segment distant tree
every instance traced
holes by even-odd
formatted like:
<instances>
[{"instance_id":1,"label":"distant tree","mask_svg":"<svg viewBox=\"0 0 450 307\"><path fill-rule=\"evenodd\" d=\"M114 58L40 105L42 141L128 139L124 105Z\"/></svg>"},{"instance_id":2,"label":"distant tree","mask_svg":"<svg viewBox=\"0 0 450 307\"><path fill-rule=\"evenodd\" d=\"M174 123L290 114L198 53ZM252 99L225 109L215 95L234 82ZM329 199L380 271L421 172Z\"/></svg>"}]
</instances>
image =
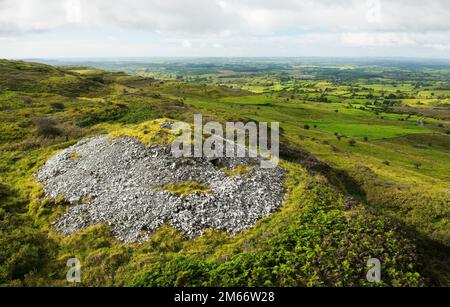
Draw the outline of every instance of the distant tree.
<instances>
[{"instance_id":1,"label":"distant tree","mask_svg":"<svg viewBox=\"0 0 450 307\"><path fill-rule=\"evenodd\" d=\"M310 128L311 127L307 124L305 124L303 128L306 130L309 130Z\"/></svg>"},{"instance_id":2,"label":"distant tree","mask_svg":"<svg viewBox=\"0 0 450 307\"><path fill-rule=\"evenodd\" d=\"M391 93L391 95L390 93L387 97L387 99L397 99L397 96L396 95Z\"/></svg>"},{"instance_id":3,"label":"distant tree","mask_svg":"<svg viewBox=\"0 0 450 307\"><path fill-rule=\"evenodd\" d=\"M416 169L420 169L422 166L423 165L419 162L415 162L414 165Z\"/></svg>"},{"instance_id":4,"label":"distant tree","mask_svg":"<svg viewBox=\"0 0 450 307\"><path fill-rule=\"evenodd\" d=\"M369 141L367 140L369 140L367 136L364 136L364 141L367 142Z\"/></svg>"},{"instance_id":5,"label":"distant tree","mask_svg":"<svg viewBox=\"0 0 450 307\"><path fill-rule=\"evenodd\" d=\"M356 145L356 141L353 139L352 139L348 141L348 144L352 147L354 147Z\"/></svg>"}]
</instances>

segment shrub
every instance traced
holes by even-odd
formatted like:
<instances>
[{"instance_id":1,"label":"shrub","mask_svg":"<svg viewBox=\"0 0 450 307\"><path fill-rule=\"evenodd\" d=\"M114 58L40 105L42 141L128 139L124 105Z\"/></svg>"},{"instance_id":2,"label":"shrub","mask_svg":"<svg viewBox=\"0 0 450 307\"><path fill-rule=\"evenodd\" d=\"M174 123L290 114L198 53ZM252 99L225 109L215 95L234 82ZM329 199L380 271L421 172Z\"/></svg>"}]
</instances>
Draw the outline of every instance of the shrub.
<instances>
[{"instance_id":1,"label":"shrub","mask_svg":"<svg viewBox=\"0 0 450 307\"><path fill-rule=\"evenodd\" d=\"M57 126L59 127L64 134L66 136L70 139L77 139L83 136L84 134L83 129L77 126L69 124L62 124Z\"/></svg>"},{"instance_id":2,"label":"shrub","mask_svg":"<svg viewBox=\"0 0 450 307\"><path fill-rule=\"evenodd\" d=\"M65 109L65 105L62 103L58 102L54 102L50 104L53 109L58 110L63 110Z\"/></svg>"},{"instance_id":3,"label":"shrub","mask_svg":"<svg viewBox=\"0 0 450 307\"><path fill-rule=\"evenodd\" d=\"M2 249L0 252L0 284L14 280L21 280L28 274L36 270L38 270L52 257L51 253L50 242L45 235L35 230L26 227L22 227L10 233L0 231L0 245Z\"/></svg>"},{"instance_id":4,"label":"shrub","mask_svg":"<svg viewBox=\"0 0 450 307\"><path fill-rule=\"evenodd\" d=\"M36 131L38 135L45 137L54 137L61 136L63 131L56 127L56 125L54 121L50 119L44 118L39 118L34 121L36 126Z\"/></svg>"},{"instance_id":5,"label":"shrub","mask_svg":"<svg viewBox=\"0 0 450 307\"><path fill-rule=\"evenodd\" d=\"M309 130L310 128L311 127L307 124L305 124L304 127L305 130Z\"/></svg>"},{"instance_id":6,"label":"shrub","mask_svg":"<svg viewBox=\"0 0 450 307\"><path fill-rule=\"evenodd\" d=\"M21 100L28 105L31 105L33 101L34 100L30 97L21 97Z\"/></svg>"},{"instance_id":7,"label":"shrub","mask_svg":"<svg viewBox=\"0 0 450 307\"><path fill-rule=\"evenodd\" d=\"M24 129L24 128L28 128L30 125L30 123L28 122L21 122L17 125L21 128Z\"/></svg>"},{"instance_id":8,"label":"shrub","mask_svg":"<svg viewBox=\"0 0 450 307\"><path fill-rule=\"evenodd\" d=\"M0 182L0 198L2 198L6 197L10 195L10 190L8 186Z\"/></svg>"},{"instance_id":9,"label":"shrub","mask_svg":"<svg viewBox=\"0 0 450 307\"><path fill-rule=\"evenodd\" d=\"M356 141L353 139L352 139L348 141L348 144L353 147L356 145Z\"/></svg>"}]
</instances>

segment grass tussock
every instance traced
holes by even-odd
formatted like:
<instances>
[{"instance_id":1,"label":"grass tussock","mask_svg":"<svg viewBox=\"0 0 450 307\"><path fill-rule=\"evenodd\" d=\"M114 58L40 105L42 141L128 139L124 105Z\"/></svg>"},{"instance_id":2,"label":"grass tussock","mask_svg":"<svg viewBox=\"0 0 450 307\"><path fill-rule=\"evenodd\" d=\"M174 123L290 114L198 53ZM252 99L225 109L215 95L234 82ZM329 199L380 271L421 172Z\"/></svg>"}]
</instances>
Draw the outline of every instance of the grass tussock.
<instances>
[{"instance_id":1,"label":"grass tussock","mask_svg":"<svg viewBox=\"0 0 450 307\"><path fill-rule=\"evenodd\" d=\"M210 188L207 184L194 181L181 181L183 182L171 183L168 184L163 187L164 191L175 194L181 198L185 198L193 194L207 194L210 192Z\"/></svg>"},{"instance_id":2,"label":"grass tussock","mask_svg":"<svg viewBox=\"0 0 450 307\"><path fill-rule=\"evenodd\" d=\"M249 174L252 171L253 167L243 165L239 165L233 168L227 168L229 167L223 168L223 170L226 175L231 177L234 176L245 176Z\"/></svg>"}]
</instances>

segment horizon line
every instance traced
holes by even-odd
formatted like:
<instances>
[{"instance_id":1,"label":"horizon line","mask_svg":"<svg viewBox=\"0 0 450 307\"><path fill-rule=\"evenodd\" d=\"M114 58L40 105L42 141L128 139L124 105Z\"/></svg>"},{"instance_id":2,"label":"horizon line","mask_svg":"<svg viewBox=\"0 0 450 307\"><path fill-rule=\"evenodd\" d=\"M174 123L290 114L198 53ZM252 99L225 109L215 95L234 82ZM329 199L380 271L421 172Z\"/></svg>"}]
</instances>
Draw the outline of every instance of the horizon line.
<instances>
[{"instance_id":1,"label":"horizon line","mask_svg":"<svg viewBox=\"0 0 450 307\"><path fill-rule=\"evenodd\" d=\"M0 56L0 59L9 60L20 60L24 61L33 60L49 60L60 61L71 60L75 61L80 60L134 60L157 59L334 59L357 60L418 60L422 61L426 60L430 61L450 61L450 57L446 58L422 57L414 56L416 57L402 56L352 56L347 56L110 56L100 57L96 56L90 57L20 57L16 58L12 57L6 57L4 58Z\"/></svg>"}]
</instances>

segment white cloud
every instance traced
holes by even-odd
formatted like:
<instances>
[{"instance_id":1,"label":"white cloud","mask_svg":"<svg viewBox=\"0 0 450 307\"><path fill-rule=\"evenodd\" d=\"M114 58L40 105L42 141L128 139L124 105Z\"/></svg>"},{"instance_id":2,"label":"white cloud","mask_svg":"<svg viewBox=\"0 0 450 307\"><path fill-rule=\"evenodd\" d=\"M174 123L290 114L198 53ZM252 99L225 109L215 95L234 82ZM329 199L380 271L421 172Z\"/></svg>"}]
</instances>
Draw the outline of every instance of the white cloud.
<instances>
[{"instance_id":1,"label":"white cloud","mask_svg":"<svg viewBox=\"0 0 450 307\"><path fill-rule=\"evenodd\" d=\"M53 29L74 21L82 21L88 25L99 24L103 25L110 24L122 27L134 27L152 31L187 32L199 34L231 30L235 32L258 33L263 30L264 33L294 28L324 28L342 31L437 31L450 29L450 2L446 0L429 0L425 3L421 0L288 0L281 1L267 0L125 0L0 0L0 23L8 26L3 29L27 31L38 29Z\"/></svg>"},{"instance_id":2,"label":"white cloud","mask_svg":"<svg viewBox=\"0 0 450 307\"><path fill-rule=\"evenodd\" d=\"M448 44L425 44L425 47L435 49L441 51L450 51L450 43L446 43Z\"/></svg>"},{"instance_id":3,"label":"white cloud","mask_svg":"<svg viewBox=\"0 0 450 307\"><path fill-rule=\"evenodd\" d=\"M216 52L221 49L226 53L236 50L254 55L269 47L261 47L274 41L283 41L277 46L272 46L274 53L289 49L296 50L294 46L308 50L312 46L320 47L325 44L330 44L329 48L394 47L428 48L438 51L446 51L450 40L450 1L445 0L338 0L158 0L0 0L0 36L5 37L19 37L42 33L63 32L67 29L78 29L79 33L97 30L107 32L104 39L112 36L116 37L116 32L133 32L143 40L142 44L148 43L148 35L157 35L162 43L172 40L186 49L206 49L208 45ZM2 50L6 46L0 46L0 57Z\"/></svg>"},{"instance_id":4,"label":"white cloud","mask_svg":"<svg viewBox=\"0 0 450 307\"><path fill-rule=\"evenodd\" d=\"M349 45L360 46L388 46L409 45L413 45L417 43L412 35L407 33L387 32L380 33L364 32L359 32L355 33L343 33L341 37L342 37L342 42Z\"/></svg>"},{"instance_id":5,"label":"white cloud","mask_svg":"<svg viewBox=\"0 0 450 307\"><path fill-rule=\"evenodd\" d=\"M425 48L429 48L441 51L450 50L450 31L448 32L431 32L421 33L411 32L413 33L405 32L368 32L346 33L341 34L341 39L342 43L353 46L364 47L394 47Z\"/></svg>"},{"instance_id":6,"label":"white cloud","mask_svg":"<svg viewBox=\"0 0 450 307\"><path fill-rule=\"evenodd\" d=\"M190 48L192 47L192 43L188 40L183 40L182 43L182 47L185 48Z\"/></svg>"},{"instance_id":7,"label":"white cloud","mask_svg":"<svg viewBox=\"0 0 450 307\"><path fill-rule=\"evenodd\" d=\"M0 37L0 43L7 43L16 42L17 40L15 38L11 37Z\"/></svg>"},{"instance_id":8,"label":"white cloud","mask_svg":"<svg viewBox=\"0 0 450 307\"><path fill-rule=\"evenodd\" d=\"M80 23L82 19L82 12L81 1L79 0L66 0L66 9L67 21L70 23Z\"/></svg>"}]
</instances>

